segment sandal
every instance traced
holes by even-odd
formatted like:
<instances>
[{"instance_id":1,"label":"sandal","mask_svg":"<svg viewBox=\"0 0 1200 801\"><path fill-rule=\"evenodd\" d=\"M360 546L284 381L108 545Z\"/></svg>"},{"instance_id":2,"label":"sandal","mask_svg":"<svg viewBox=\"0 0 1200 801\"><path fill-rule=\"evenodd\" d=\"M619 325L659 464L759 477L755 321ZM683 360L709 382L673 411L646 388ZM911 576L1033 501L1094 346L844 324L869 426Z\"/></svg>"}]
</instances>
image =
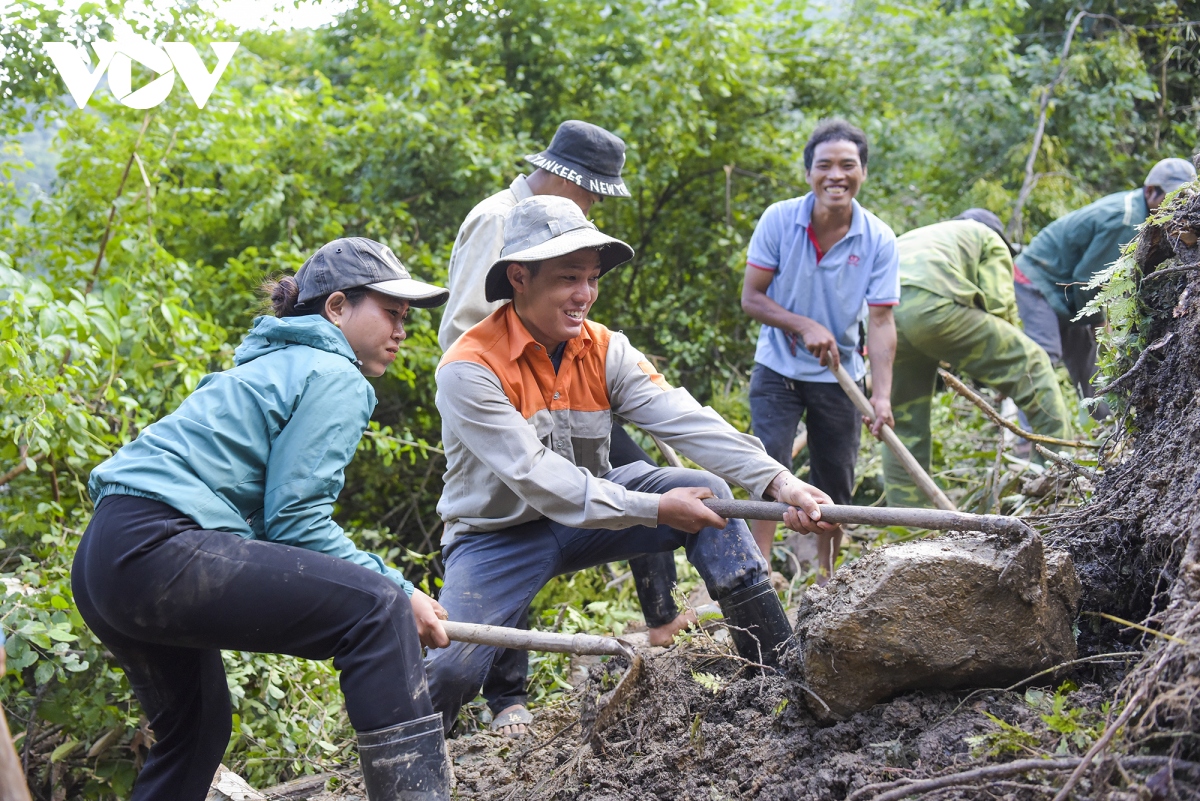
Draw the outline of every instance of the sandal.
<instances>
[{"instance_id":1,"label":"sandal","mask_svg":"<svg viewBox=\"0 0 1200 801\"><path fill-rule=\"evenodd\" d=\"M533 722L533 716L524 706L505 712L495 717L489 725L489 731L499 733L502 728L510 726L523 725L527 727ZM526 733L504 735L513 739L522 739Z\"/></svg>"}]
</instances>

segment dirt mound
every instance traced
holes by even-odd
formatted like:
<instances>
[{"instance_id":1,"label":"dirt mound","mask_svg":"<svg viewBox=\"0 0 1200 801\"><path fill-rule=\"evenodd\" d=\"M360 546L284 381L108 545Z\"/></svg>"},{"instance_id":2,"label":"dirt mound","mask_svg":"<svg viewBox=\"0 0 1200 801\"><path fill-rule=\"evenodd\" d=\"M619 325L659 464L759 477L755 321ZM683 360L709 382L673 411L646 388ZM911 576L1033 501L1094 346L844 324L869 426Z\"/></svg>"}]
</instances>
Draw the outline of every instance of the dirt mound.
<instances>
[{"instance_id":1,"label":"dirt mound","mask_svg":"<svg viewBox=\"0 0 1200 801\"><path fill-rule=\"evenodd\" d=\"M1127 371L1108 384L1124 396L1124 405L1133 436L1116 438L1107 449L1108 465L1091 503L1069 519L1056 521L1045 534L1048 544L1071 551L1084 588L1083 611L1100 611L1131 620L1141 620L1165 609L1180 572L1180 564L1200 516L1200 285L1200 248L1194 232L1200 231L1200 195L1187 201L1166 225L1148 225L1139 238L1136 256L1141 276L1136 285L1140 319L1136 330L1146 345L1139 355L1126 357ZM1094 647L1103 647L1113 631L1092 639ZM1099 633L1099 624L1089 627Z\"/></svg>"},{"instance_id":2,"label":"dirt mound","mask_svg":"<svg viewBox=\"0 0 1200 801\"><path fill-rule=\"evenodd\" d=\"M619 722L604 733L599 752L581 743L569 709L537 723L538 743L512 745L485 734L452 742L461 797L484 799L712 799L717 798L838 799L871 782L898 778L918 767L932 770L970 759L968 738L998 729L978 708L967 705L955 711L962 697L946 693L916 694L872 709L830 726L820 726L805 708L803 685L784 677L743 679L740 662L719 651L691 644L651 658L641 690ZM1013 720L1026 713L1021 695L1010 694L998 704L994 693L988 703ZM611 681L611 676L597 667L589 683L589 696ZM567 728L555 739L547 739L559 724Z\"/></svg>"}]
</instances>

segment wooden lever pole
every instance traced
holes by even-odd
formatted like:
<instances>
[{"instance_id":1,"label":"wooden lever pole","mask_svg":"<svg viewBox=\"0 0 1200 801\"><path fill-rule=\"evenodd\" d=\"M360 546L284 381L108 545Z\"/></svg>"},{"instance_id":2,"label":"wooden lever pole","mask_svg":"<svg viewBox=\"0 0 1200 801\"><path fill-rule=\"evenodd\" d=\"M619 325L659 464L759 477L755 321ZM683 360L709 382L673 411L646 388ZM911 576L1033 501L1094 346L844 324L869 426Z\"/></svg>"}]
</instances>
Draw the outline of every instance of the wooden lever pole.
<instances>
[{"instance_id":1,"label":"wooden lever pole","mask_svg":"<svg viewBox=\"0 0 1200 801\"><path fill-rule=\"evenodd\" d=\"M884 442L925 495L940 509L948 511L957 511L957 508L949 499L907 449L890 426L884 425L879 438ZM857 384L853 381L843 366L839 364L836 369L831 368L839 384L853 402L857 409L873 423L875 419L875 412L869 401Z\"/></svg>"},{"instance_id":2,"label":"wooden lever pole","mask_svg":"<svg viewBox=\"0 0 1200 801\"><path fill-rule=\"evenodd\" d=\"M442 620L443 629L451 640L512 649L585 655L601 655L632 656L632 649L615 638L583 634L566 634Z\"/></svg>"},{"instance_id":3,"label":"wooden lever pole","mask_svg":"<svg viewBox=\"0 0 1200 801\"><path fill-rule=\"evenodd\" d=\"M935 530L974 531L1024 538L1035 532L1023 521L1014 517L998 515L979 515L955 511L911 508L870 507L824 504L820 506L823 521L838 524L862 524L882 527L895 525ZM705 499L703 504L724 518L755 519L781 521L789 505L775 502Z\"/></svg>"}]
</instances>

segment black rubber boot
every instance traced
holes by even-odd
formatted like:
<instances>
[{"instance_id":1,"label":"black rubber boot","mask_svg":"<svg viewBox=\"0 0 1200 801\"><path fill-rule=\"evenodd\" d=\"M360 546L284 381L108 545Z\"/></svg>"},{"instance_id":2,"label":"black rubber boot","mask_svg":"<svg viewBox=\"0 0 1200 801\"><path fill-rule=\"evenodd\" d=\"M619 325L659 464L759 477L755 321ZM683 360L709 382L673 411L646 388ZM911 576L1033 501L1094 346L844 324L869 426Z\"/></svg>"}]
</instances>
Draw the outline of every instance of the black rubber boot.
<instances>
[{"instance_id":1,"label":"black rubber boot","mask_svg":"<svg viewBox=\"0 0 1200 801\"><path fill-rule=\"evenodd\" d=\"M423 718L376 731L358 733L357 738L363 779L368 801L450 801L452 776L442 726L442 714L437 713Z\"/></svg>"},{"instance_id":2,"label":"black rubber boot","mask_svg":"<svg viewBox=\"0 0 1200 801\"><path fill-rule=\"evenodd\" d=\"M747 660L773 668L778 666L780 655L791 646L793 633L784 609L768 578L754 585L737 591L719 600L723 615L738 654Z\"/></svg>"}]
</instances>

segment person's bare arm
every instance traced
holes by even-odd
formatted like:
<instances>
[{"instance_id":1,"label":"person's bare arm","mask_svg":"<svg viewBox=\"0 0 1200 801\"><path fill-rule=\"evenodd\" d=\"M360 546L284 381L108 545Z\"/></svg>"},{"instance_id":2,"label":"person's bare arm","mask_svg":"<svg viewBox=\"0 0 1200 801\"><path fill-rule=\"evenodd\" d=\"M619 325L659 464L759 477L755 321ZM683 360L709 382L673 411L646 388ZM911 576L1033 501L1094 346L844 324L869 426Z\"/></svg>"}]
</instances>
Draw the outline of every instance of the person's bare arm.
<instances>
[{"instance_id":1,"label":"person's bare arm","mask_svg":"<svg viewBox=\"0 0 1200 801\"><path fill-rule=\"evenodd\" d=\"M884 424L894 427L895 423L890 402L894 361L897 343L897 337L892 306L870 306L869 311L869 320L867 337L872 383L871 403L874 409L876 418L871 427L872 434L878 437Z\"/></svg>"},{"instance_id":2,"label":"person's bare arm","mask_svg":"<svg viewBox=\"0 0 1200 801\"><path fill-rule=\"evenodd\" d=\"M840 363L840 357L835 336L824 326L809 318L790 312L768 296L766 292L775 276L775 272L758 268L748 263L742 290L741 305L747 315L761 323L780 329L786 334L801 340L805 348L817 358L823 366L837 367Z\"/></svg>"}]
</instances>

